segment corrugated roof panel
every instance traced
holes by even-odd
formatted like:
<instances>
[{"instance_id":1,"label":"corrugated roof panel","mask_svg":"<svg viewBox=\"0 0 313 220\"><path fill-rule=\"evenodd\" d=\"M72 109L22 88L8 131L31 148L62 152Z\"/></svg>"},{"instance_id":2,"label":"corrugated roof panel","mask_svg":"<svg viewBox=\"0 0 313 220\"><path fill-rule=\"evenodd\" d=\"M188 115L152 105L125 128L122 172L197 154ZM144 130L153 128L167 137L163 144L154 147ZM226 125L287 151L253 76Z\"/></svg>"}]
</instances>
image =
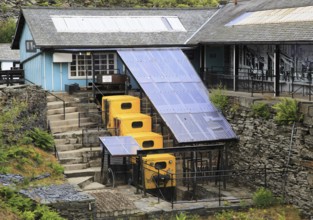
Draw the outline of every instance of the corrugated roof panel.
<instances>
[{"instance_id":1,"label":"corrugated roof panel","mask_svg":"<svg viewBox=\"0 0 313 220\"><path fill-rule=\"evenodd\" d=\"M140 147L134 138L130 136L113 136L109 137L101 137L99 138L104 147L110 152L111 156L126 156L137 155L137 150L138 150L142 149Z\"/></svg>"},{"instance_id":2,"label":"corrugated roof panel","mask_svg":"<svg viewBox=\"0 0 313 220\"><path fill-rule=\"evenodd\" d=\"M313 6L309 6L307 7L290 8L282 9L278 9L261 11L251 12L244 13L244 14L238 17L227 24L225 26L239 25L243 25L266 24L284 23L291 22L298 22L313 21Z\"/></svg>"},{"instance_id":3,"label":"corrugated roof panel","mask_svg":"<svg viewBox=\"0 0 313 220\"><path fill-rule=\"evenodd\" d=\"M198 75L183 52L179 49L139 49L137 50L118 50L118 53L149 98L179 143L184 143L210 141L225 139L230 139L237 138L231 127L226 120L209 101L208 92Z\"/></svg>"},{"instance_id":4,"label":"corrugated roof panel","mask_svg":"<svg viewBox=\"0 0 313 220\"><path fill-rule=\"evenodd\" d=\"M88 33L99 33L130 32L186 32L186 30L183 26L180 20L177 16L72 16L52 15L50 16L57 31L58 32L65 32Z\"/></svg>"}]
</instances>

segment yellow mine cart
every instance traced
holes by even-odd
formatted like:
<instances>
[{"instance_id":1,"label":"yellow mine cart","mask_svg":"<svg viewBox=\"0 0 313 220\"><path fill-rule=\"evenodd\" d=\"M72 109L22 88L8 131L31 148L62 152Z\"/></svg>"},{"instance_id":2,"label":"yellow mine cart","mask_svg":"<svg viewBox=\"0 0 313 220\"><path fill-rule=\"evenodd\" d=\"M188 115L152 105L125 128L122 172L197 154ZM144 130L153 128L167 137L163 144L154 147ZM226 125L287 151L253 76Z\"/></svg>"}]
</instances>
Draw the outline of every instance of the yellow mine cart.
<instances>
[{"instance_id":1,"label":"yellow mine cart","mask_svg":"<svg viewBox=\"0 0 313 220\"><path fill-rule=\"evenodd\" d=\"M106 119L107 125L107 129L114 128L114 117L119 114L132 113L140 113L140 99L137 97L126 95L116 95L114 96L106 96L102 97L102 109L103 115L102 113L103 121L105 117ZM105 116L104 112L107 112L107 116Z\"/></svg>"},{"instance_id":2,"label":"yellow mine cart","mask_svg":"<svg viewBox=\"0 0 313 220\"><path fill-rule=\"evenodd\" d=\"M128 114L122 114L116 115L115 119L114 119L116 131L118 132L114 135L121 136L125 136L131 133L146 132L151 132L151 125L152 127L151 121L151 117L145 114L137 113L130 113Z\"/></svg>"},{"instance_id":3,"label":"yellow mine cart","mask_svg":"<svg viewBox=\"0 0 313 220\"><path fill-rule=\"evenodd\" d=\"M167 187L174 187L176 184L175 178L176 170L176 161L174 156L170 154L155 154L151 155L147 155L146 157L143 157L145 184L145 188L148 189L153 189ZM158 171L159 168L159 173Z\"/></svg>"},{"instance_id":4,"label":"yellow mine cart","mask_svg":"<svg viewBox=\"0 0 313 220\"><path fill-rule=\"evenodd\" d=\"M127 136L131 136L136 140L139 145L143 150L148 149L158 149L163 148L163 136L154 132L141 132L139 133L134 133L126 134ZM131 163L136 163L135 156L132 156L130 159Z\"/></svg>"}]
</instances>

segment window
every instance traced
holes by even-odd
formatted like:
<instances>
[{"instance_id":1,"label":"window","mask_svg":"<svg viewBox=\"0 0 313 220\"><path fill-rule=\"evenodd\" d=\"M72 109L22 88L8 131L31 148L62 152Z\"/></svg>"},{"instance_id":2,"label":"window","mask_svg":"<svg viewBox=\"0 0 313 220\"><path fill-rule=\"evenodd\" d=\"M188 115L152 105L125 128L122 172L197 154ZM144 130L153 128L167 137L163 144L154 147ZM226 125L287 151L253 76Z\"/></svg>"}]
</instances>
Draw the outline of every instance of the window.
<instances>
[{"instance_id":1,"label":"window","mask_svg":"<svg viewBox=\"0 0 313 220\"><path fill-rule=\"evenodd\" d=\"M142 128L143 126L143 122L141 121L136 121L132 123L132 128Z\"/></svg>"},{"instance_id":2,"label":"window","mask_svg":"<svg viewBox=\"0 0 313 220\"><path fill-rule=\"evenodd\" d=\"M92 75L93 66L92 59L92 55L88 54L73 54L73 59L70 68L70 78L86 78L86 74L87 75L89 79ZM116 73L116 55L113 53L95 53L94 55L93 53L94 65L94 73L95 75L100 74L112 74Z\"/></svg>"},{"instance_id":3,"label":"window","mask_svg":"<svg viewBox=\"0 0 313 220\"><path fill-rule=\"evenodd\" d=\"M158 170L165 169L167 166L166 162L158 162L156 163L155 164L155 169L160 169Z\"/></svg>"},{"instance_id":4,"label":"window","mask_svg":"<svg viewBox=\"0 0 313 220\"><path fill-rule=\"evenodd\" d=\"M114 53L96 53L94 54L94 58L95 66L94 64L95 70L95 75L99 74L103 75L104 74L115 74L116 72L116 57Z\"/></svg>"},{"instance_id":5,"label":"window","mask_svg":"<svg viewBox=\"0 0 313 220\"><path fill-rule=\"evenodd\" d=\"M125 110L133 108L132 107L132 103L122 103L121 105L121 109Z\"/></svg>"},{"instance_id":6,"label":"window","mask_svg":"<svg viewBox=\"0 0 313 220\"><path fill-rule=\"evenodd\" d=\"M144 148L150 148L154 146L154 141L153 140L149 140L147 141L143 141L142 146Z\"/></svg>"},{"instance_id":7,"label":"window","mask_svg":"<svg viewBox=\"0 0 313 220\"><path fill-rule=\"evenodd\" d=\"M25 42L26 46L25 44L26 50L26 52L36 52L36 48L35 43L33 40L26 40Z\"/></svg>"}]
</instances>

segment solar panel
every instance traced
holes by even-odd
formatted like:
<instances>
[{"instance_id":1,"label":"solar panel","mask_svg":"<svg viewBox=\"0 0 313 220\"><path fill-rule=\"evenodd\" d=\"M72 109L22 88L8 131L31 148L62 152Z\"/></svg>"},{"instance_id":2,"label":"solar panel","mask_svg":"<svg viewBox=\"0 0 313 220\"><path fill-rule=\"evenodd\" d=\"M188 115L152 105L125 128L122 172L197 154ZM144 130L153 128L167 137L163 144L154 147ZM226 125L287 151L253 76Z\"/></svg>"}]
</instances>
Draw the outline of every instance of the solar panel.
<instances>
[{"instance_id":1,"label":"solar panel","mask_svg":"<svg viewBox=\"0 0 313 220\"><path fill-rule=\"evenodd\" d=\"M126 156L137 155L137 150L141 150L141 148L133 137L129 136L111 136L109 137L101 137L99 138L103 146L110 152L111 156Z\"/></svg>"},{"instance_id":2,"label":"solar panel","mask_svg":"<svg viewBox=\"0 0 313 220\"><path fill-rule=\"evenodd\" d=\"M123 32L127 33L132 32L186 32L186 30L177 16L78 16L56 15L51 15L51 18L54 25L58 32L67 32L90 33L105 33L112 32L110 33Z\"/></svg>"},{"instance_id":3,"label":"solar panel","mask_svg":"<svg viewBox=\"0 0 313 220\"><path fill-rule=\"evenodd\" d=\"M229 124L220 112L218 112L209 99L208 91L185 55L180 49L147 49L125 50L120 49L118 53L151 101L179 143L201 142L206 141L213 141L237 138Z\"/></svg>"}]
</instances>

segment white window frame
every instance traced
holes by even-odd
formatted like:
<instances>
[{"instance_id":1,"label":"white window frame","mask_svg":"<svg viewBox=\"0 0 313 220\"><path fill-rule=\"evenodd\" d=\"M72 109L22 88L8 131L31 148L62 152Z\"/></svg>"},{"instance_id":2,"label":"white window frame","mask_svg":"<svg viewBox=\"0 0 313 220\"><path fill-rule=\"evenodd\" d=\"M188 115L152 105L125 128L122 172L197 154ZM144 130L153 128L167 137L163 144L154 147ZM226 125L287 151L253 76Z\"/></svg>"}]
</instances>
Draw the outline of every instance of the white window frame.
<instances>
[{"instance_id":1,"label":"white window frame","mask_svg":"<svg viewBox=\"0 0 313 220\"><path fill-rule=\"evenodd\" d=\"M86 75L82 76L78 76L78 68L79 66L77 62L78 62L78 60L77 58L80 54L76 53L78 54L73 54L71 55L73 56L75 55L76 57L75 59L76 63L76 76L72 76L71 73L72 68L72 63L69 63L68 68L68 78L71 79L86 79ZM96 54L107 54L105 55L113 54L114 56L114 73L116 73L117 65L117 57L116 53L112 52L109 53L107 52L100 53L100 52ZM92 57L91 60L91 73L93 70ZM92 75L88 76L87 75L87 79L92 79ZM82 54L80 55L89 56L86 54ZM73 61L74 61L74 57L73 57Z\"/></svg>"}]
</instances>

